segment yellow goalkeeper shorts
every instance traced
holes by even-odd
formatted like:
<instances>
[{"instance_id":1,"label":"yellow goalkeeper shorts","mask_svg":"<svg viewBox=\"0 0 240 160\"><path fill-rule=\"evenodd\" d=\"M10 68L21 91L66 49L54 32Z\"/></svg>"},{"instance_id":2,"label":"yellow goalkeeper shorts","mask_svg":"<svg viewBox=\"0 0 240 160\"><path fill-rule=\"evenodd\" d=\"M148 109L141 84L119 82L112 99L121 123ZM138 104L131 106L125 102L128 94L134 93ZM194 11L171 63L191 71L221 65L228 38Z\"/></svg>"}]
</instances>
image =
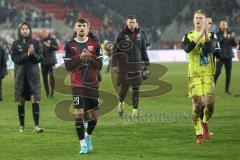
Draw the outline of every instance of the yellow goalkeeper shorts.
<instances>
[{"instance_id":1,"label":"yellow goalkeeper shorts","mask_svg":"<svg viewBox=\"0 0 240 160\"><path fill-rule=\"evenodd\" d=\"M214 92L214 80L213 76L204 76L200 77L190 77L189 80L189 97L200 96L207 94L213 94Z\"/></svg>"}]
</instances>

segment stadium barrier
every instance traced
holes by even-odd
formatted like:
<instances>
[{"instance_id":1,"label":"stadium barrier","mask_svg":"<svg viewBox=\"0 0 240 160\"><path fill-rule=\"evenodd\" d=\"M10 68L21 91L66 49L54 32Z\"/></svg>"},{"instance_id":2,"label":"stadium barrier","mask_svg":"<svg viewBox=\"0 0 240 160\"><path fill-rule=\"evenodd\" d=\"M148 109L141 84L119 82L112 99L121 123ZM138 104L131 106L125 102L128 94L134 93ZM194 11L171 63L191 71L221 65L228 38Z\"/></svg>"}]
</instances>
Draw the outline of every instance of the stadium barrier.
<instances>
[{"instance_id":1,"label":"stadium barrier","mask_svg":"<svg viewBox=\"0 0 240 160\"><path fill-rule=\"evenodd\" d=\"M150 62L156 62L154 63L161 62L187 62L188 60L188 55L182 50L149 50L148 53L150 60ZM63 58L64 54L63 52L59 52L55 55L57 55L57 65L55 66L59 66L64 63ZM13 63L11 60L10 56L7 63L8 69L13 69L14 64ZM233 59L233 61L238 61L240 56L238 55L237 50L234 49L234 53L235 55ZM107 62L107 58L105 55L103 60L105 65L109 62Z\"/></svg>"}]
</instances>

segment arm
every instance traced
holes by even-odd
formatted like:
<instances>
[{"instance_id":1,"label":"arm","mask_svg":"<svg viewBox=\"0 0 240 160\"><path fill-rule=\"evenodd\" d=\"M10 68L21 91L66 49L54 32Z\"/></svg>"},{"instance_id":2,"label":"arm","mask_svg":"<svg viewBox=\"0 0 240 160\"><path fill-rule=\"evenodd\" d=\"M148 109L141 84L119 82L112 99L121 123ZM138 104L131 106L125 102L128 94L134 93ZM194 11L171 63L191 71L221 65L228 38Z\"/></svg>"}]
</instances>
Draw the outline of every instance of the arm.
<instances>
[{"instance_id":1,"label":"arm","mask_svg":"<svg viewBox=\"0 0 240 160\"><path fill-rule=\"evenodd\" d=\"M118 45L121 40L120 36L121 32L116 38L115 41L114 45L115 43L112 55L112 65L113 67L117 67L119 63L119 53L121 52L118 46Z\"/></svg>"},{"instance_id":2,"label":"arm","mask_svg":"<svg viewBox=\"0 0 240 160\"><path fill-rule=\"evenodd\" d=\"M28 58L28 57L27 53L23 54L20 54L17 49L16 46L16 45L17 44L13 43L12 47L11 51L12 50L11 58L14 63L20 65L24 63L25 63L25 62Z\"/></svg>"},{"instance_id":3,"label":"arm","mask_svg":"<svg viewBox=\"0 0 240 160\"><path fill-rule=\"evenodd\" d=\"M0 78L4 78L6 74L7 70L7 66L6 59L7 61L6 54L6 53L4 49L2 48L0 48L1 58L1 70L0 75L1 77Z\"/></svg>"},{"instance_id":4,"label":"arm","mask_svg":"<svg viewBox=\"0 0 240 160\"><path fill-rule=\"evenodd\" d=\"M35 48L34 47L34 51L30 56L30 57L33 61L35 64L40 63L42 60L43 55L42 54L42 49L39 42L36 42L34 46Z\"/></svg>"},{"instance_id":5,"label":"arm","mask_svg":"<svg viewBox=\"0 0 240 160\"><path fill-rule=\"evenodd\" d=\"M218 59L222 58L221 57L221 51L220 44L217 37L217 34L216 34L212 32L211 33L210 39L212 43L212 47L214 48L213 51L214 49L213 54L213 56L217 58Z\"/></svg>"},{"instance_id":6,"label":"arm","mask_svg":"<svg viewBox=\"0 0 240 160\"><path fill-rule=\"evenodd\" d=\"M199 37L197 37L192 41L189 40L187 34L184 36L183 41L183 48L186 53L188 53L192 51L196 46L196 44L200 43L199 42L205 34L204 31L205 31L204 28L203 28L198 36Z\"/></svg>"},{"instance_id":7,"label":"arm","mask_svg":"<svg viewBox=\"0 0 240 160\"><path fill-rule=\"evenodd\" d=\"M102 69L102 64L103 66L102 61L103 55L100 48L100 47L99 43L97 48L96 55L96 59L95 57L92 61L91 59L90 62L89 62L91 66L92 66L97 69L100 70Z\"/></svg>"},{"instance_id":8,"label":"arm","mask_svg":"<svg viewBox=\"0 0 240 160\"><path fill-rule=\"evenodd\" d=\"M185 52L188 53L190 52L195 48L196 44L194 41L190 41L187 36L187 34L186 34L183 39L183 46L182 47Z\"/></svg>"},{"instance_id":9,"label":"arm","mask_svg":"<svg viewBox=\"0 0 240 160\"><path fill-rule=\"evenodd\" d=\"M51 39L50 48L55 51L59 49L58 43L57 43L56 39L53 38Z\"/></svg>"},{"instance_id":10,"label":"arm","mask_svg":"<svg viewBox=\"0 0 240 160\"><path fill-rule=\"evenodd\" d=\"M149 58L147 52L145 39L143 36L142 41L142 46L141 53L142 61L144 62L145 66L149 66L150 65L149 60Z\"/></svg>"},{"instance_id":11,"label":"arm","mask_svg":"<svg viewBox=\"0 0 240 160\"><path fill-rule=\"evenodd\" d=\"M231 41L231 46L233 47L237 47L237 43L234 36L233 38L232 36Z\"/></svg>"},{"instance_id":12,"label":"arm","mask_svg":"<svg viewBox=\"0 0 240 160\"><path fill-rule=\"evenodd\" d=\"M65 49L65 56L63 57L65 65L66 70L70 72L76 69L77 68L81 67L82 60L81 60L79 56L72 57L71 54L70 50L69 49L68 44L66 44Z\"/></svg>"}]
</instances>

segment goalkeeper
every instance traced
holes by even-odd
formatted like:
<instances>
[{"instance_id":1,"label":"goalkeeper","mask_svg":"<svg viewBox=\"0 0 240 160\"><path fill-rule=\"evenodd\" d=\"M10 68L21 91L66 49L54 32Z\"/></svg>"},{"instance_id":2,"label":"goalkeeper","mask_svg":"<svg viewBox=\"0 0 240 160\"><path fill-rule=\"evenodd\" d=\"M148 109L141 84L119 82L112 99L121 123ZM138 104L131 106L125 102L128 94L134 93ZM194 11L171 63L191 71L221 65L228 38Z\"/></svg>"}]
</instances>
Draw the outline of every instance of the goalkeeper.
<instances>
[{"instance_id":1,"label":"goalkeeper","mask_svg":"<svg viewBox=\"0 0 240 160\"><path fill-rule=\"evenodd\" d=\"M201 10L197 10L194 14L194 20L193 18L194 26L194 30L186 34L183 39L183 47L184 51L188 53L189 59L188 67L189 87L189 95L192 99L192 118L194 125L195 130L197 137L196 144L202 144L204 141L204 137L207 141L210 137L208 129L208 120L212 117L214 109L214 103L215 99L214 92L214 80L213 82L214 68L215 64L214 63L213 54L215 50L214 38L214 34L209 33L208 28L209 25L207 19L205 12Z\"/></svg>"}]
</instances>

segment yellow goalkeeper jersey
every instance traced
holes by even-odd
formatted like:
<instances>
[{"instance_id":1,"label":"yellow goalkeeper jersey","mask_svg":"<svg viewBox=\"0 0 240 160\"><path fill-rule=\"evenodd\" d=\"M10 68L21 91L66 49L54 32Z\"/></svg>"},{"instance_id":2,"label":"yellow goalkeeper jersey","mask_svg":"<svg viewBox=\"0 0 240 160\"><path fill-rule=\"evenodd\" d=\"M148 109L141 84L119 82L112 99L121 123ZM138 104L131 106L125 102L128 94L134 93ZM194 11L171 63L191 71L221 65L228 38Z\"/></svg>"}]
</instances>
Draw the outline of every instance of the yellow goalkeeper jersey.
<instances>
[{"instance_id":1,"label":"yellow goalkeeper jersey","mask_svg":"<svg viewBox=\"0 0 240 160\"><path fill-rule=\"evenodd\" d=\"M194 39L199 36L200 32L195 31L191 31L184 36L183 41L183 48L188 54L188 77L196 77L213 75L214 73L215 63L214 65L213 55L205 56L207 58L208 62L208 64L202 63L203 55L204 57L203 50L204 46L205 48L205 39L204 35L203 38L196 44L195 45ZM210 40L215 38L215 37L214 33L208 33Z\"/></svg>"}]
</instances>

